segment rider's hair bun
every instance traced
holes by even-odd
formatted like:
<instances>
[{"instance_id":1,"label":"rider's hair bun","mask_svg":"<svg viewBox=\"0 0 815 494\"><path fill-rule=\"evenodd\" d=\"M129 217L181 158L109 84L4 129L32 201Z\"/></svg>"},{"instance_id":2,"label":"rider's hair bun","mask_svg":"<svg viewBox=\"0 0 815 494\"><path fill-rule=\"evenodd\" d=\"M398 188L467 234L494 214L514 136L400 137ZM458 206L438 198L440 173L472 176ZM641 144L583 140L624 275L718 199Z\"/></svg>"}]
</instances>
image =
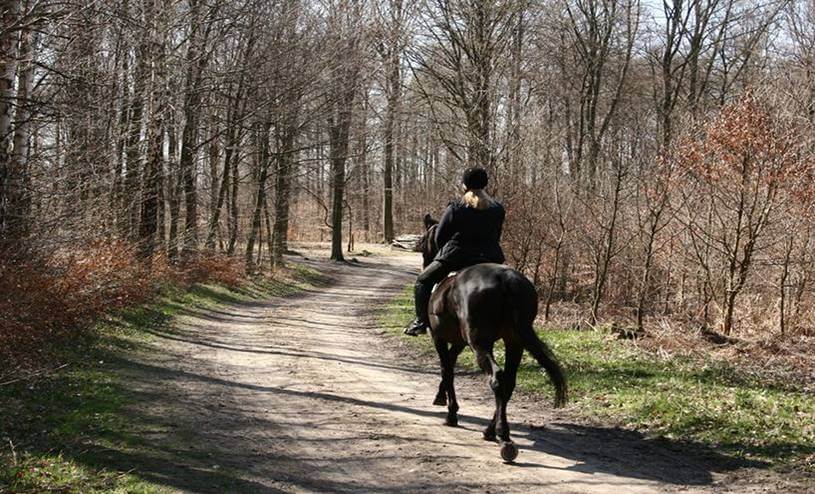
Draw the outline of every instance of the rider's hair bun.
<instances>
[{"instance_id":1,"label":"rider's hair bun","mask_svg":"<svg viewBox=\"0 0 815 494\"><path fill-rule=\"evenodd\" d=\"M473 190L482 189L486 187L488 183L488 175L485 169L480 167L473 167L466 170L463 175L462 180L463 183L468 190Z\"/></svg>"}]
</instances>

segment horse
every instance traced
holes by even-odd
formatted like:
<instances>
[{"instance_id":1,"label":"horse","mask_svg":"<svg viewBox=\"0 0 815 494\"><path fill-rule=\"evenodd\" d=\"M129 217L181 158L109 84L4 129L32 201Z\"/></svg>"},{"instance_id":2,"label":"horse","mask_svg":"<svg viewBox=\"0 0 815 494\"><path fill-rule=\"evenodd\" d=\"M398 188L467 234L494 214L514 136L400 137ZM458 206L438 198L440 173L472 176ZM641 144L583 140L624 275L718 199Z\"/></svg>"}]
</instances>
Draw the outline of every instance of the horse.
<instances>
[{"instance_id":1,"label":"horse","mask_svg":"<svg viewBox=\"0 0 815 494\"><path fill-rule=\"evenodd\" d=\"M507 266L493 263L482 263L465 268L450 276L437 285L431 297L429 307L430 331L441 365L441 380L433 405L447 406L446 425L455 427L458 423L458 406L454 386L454 370L458 356L466 346L470 346L482 371L489 376L489 385L495 396L495 413L482 434L485 441L499 442L501 457L509 464L517 457L518 449L511 440L506 410L516 384L516 377L524 349L528 351L546 371L555 389L555 407L562 406L566 402L567 384L563 370L552 352L536 335L533 325L538 309L538 297L534 285L520 272ZM438 250L435 240L436 222L428 213L424 218L425 232L418 242L415 250L422 253L424 268L432 262ZM501 369L493 354L493 346L499 340L503 340L505 348L505 369Z\"/></svg>"}]
</instances>

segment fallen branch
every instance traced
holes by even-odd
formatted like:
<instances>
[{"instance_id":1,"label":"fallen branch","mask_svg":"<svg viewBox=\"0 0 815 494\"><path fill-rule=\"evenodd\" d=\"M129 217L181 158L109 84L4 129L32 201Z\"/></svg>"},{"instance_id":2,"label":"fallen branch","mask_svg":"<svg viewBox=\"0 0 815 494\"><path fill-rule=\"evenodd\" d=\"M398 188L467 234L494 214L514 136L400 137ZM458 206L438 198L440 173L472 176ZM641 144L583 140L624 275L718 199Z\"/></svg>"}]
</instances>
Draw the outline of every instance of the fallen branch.
<instances>
[{"instance_id":1,"label":"fallen branch","mask_svg":"<svg viewBox=\"0 0 815 494\"><path fill-rule=\"evenodd\" d=\"M0 386L4 386L12 384L18 382L23 381L44 375L54 373L68 366L70 363L65 363L53 369L44 369L40 371L31 374L27 376L14 379L0 383Z\"/></svg>"}]
</instances>

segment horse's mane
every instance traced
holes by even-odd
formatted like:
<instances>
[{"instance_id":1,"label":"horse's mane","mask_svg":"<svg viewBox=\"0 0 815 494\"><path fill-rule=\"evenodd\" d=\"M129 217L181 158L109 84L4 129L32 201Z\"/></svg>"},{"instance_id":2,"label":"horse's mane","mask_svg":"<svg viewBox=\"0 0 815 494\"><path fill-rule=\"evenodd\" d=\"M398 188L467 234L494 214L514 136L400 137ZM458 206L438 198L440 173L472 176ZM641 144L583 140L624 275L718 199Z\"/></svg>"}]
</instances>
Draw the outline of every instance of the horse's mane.
<instances>
[{"instance_id":1,"label":"horse's mane","mask_svg":"<svg viewBox=\"0 0 815 494\"><path fill-rule=\"evenodd\" d=\"M430 253L429 249L435 250L435 233L439 224L434 224L430 226L420 238L416 247L416 251L424 253Z\"/></svg>"},{"instance_id":2,"label":"horse's mane","mask_svg":"<svg viewBox=\"0 0 815 494\"><path fill-rule=\"evenodd\" d=\"M424 233L420 238L415 249L418 252L422 253L425 268L428 264L429 265L436 253L437 249L435 238L435 234L439 224L434 220L430 220L430 222L426 221L426 225L429 225Z\"/></svg>"}]
</instances>

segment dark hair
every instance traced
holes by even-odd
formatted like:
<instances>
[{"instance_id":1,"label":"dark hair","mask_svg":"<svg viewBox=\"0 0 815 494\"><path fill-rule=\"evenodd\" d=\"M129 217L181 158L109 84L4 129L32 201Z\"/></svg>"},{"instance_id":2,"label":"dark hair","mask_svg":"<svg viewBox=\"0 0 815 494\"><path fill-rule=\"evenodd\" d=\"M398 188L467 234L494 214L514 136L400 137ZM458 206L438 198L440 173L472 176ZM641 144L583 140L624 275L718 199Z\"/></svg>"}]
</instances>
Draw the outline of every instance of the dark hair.
<instances>
[{"instance_id":1,"label":"dark hair","mask_svg":"<svg viewBox=\"0 0 815 494\"><path fill-rule=\"evenodd\" d=\"M486 170L480 167L472 167L465 171L462 178L462 182L468 190L484 189L488 183L488 176Z\"/></svg>"}]
</instances>

